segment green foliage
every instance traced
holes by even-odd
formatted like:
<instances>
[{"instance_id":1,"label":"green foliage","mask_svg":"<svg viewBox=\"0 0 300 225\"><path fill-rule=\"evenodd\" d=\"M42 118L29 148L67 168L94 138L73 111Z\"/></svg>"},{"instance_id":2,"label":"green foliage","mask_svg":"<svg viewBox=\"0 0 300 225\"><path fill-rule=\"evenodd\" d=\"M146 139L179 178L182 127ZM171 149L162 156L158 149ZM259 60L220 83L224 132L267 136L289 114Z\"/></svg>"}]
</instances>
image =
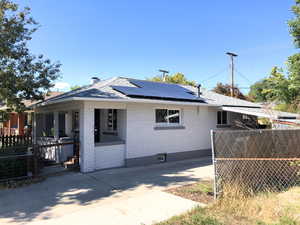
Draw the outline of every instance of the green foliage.
<instances>
[{"instance_id":1,"label":"green foliage","mask_svg":"<svg viewBox=\"0 0 300 225\"><path fill-rule=\"evenodd\" d=\"M212 183L208 182L207 183L203 182L200 182L192 186L182 190L185 192L199 194L203 193L210 194L208 193L213 193L213 188Z\"/></svg>"},{"instance_id":2,"label":"green foliage","mask_svg":"<svg viewBox=\"0 0 300 225\"><path fill-rule=\"evenodd\" d=\"M170 83L181 84L187 85L196 86L196 82L195 81L191 81L187 79L183 73L176 73L172 75L166 75L165 80L166 83ZM163 82L163 77L161 76L156 76L154 77L146 79L148 80L158 82Z\"/></svg>"},{"instance_id":3,"label":"green foliage","mask_svg":"<svg viewBox=\"0 0 300 225\"><path fill-rule=\"evenodd\" d=\"M257 222L257 225L298 225L298 222L291 218L286 216L282 216L284 217L281 217L278 223L267 223L260 221Z\"/></svg>"},{"instance_id":4,"label":"green foliage","mask_svg":"<svg viewBox=\"0 0 300 225\"><path fill-rule=\"evenodd\" d=\"M297 48L300 48L300 0L295 0L295 4L296 5L292 6L292 12L293 12L295 17L292 19L288 21L289 29L289 31L293 38L294 43Z\"/></svg>"},{"instance_id":5,"label":"green foliage","mask_svg":"<svg viewBox=\"0 0 300 225\"><path fill-rule=\"evenodd\" d=\"M221 83L217 83L216 87L212 90L215 92L223 95L230 96L231 96L231 85L227 84L224 84L220 82ZM234 87L234 97L245 100L247 100L247 97L240 91L238 87Z\"/></svg>"},{"instance_id":6,"label":"green foliage","mask_svg":"<svg viewBox=\"0 0 300 225\"><path fill-rule=\"evenodd\" d=\"M81 86L79 85L74 85L70 87L71 92L73 90L75 90L81 88Z\"/></svg>"},{"instance_id":7,"label":"green foliage","mask_svg":"<svg viewBox=\"0 0 300 225\"><path fill-rule=\"evenodd\" d=\"M280 104L276 107L278 110L294 112L299 112L300 94L300 52L289 57L287 61L287 74L282 69L277 67L273 67L270 76L263 80L252 85L249 95L256 101L275 101ZM288 21L289 31L293 39L296 48L300 48L300 0L295 0L295 5L291 7L294 15L294 18Z\"/></svg>"},{"instance_id":8,"label":"green foliage","mask_svg":"<svg viewBox=\"0 0 300 225\"><path fill-rule=\"evenodd\" d=\"M257 82L250 86L250 91L248 95L250 99L251 99L256 102L267 102L268 100L267 94L263 92L265 89L269 89L270 88L269 83L265 80L267 79L264 79Z\"/></svg>"},{"instance_id":9,"label":"green foliage","mask_svg":"<svg viewBox=\"0 0 300 225\"><path fill-rule=\"evenodd\" d=\"M282 69L277 67L273 67L269 77L265 79L266 84L267 83L268 87L262 91L262 93L267 95L265 96L270 100L275 100L289 104L292 103L296 96L295 92L290 88L291 82L291 81L290 77L285 77L285 76Z\"/></svg>"},{"instance_id":10,"label":"green foliage","mask_svg":"<svg viewBox=\"0 0 300 225\"><path fill-rule=\"evenodd\" d=\"M60 70L60 63L51 63L50 59L45 59L43 55L36 56L30 53L28 46L28 41L32 40L32 34L38 29L38 24L30 15L30 8L19 9L18 5L9 0L0 0L0 101L10 108L17 111L21 111L26 108L22 102L24 100L42 100L44 97L44 93L48 91L53 85L53 81L58 78Z\"/></svg>"},{"instance_id":11,"label":"green foliage","mask_svg":"<svg viewBox=\"0 0 300 225\"><path fill-rule=\"evenodd\" d=\"M175 216L168 220L164 222L159 223L156 225L219 225L223 224L216 219L212 217L207 215L207 214L203 208L198 207L186 214L184 214L180 216Z\"/></svg>"}]
</instances>

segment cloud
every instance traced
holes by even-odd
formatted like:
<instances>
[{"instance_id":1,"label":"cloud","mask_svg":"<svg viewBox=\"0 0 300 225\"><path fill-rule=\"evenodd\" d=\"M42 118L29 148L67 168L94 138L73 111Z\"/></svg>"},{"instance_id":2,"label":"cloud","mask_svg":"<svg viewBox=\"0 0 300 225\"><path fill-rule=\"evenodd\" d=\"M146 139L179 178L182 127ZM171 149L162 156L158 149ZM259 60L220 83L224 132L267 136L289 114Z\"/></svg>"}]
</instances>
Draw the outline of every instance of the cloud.
<instances>
[{"instance_id":1,"label":"cloud","mask_svg":"<svg viewBox=\"0 0 300 225\"><path fill-rule=\"evenodd\" d=\"M57 89L60 90L65 90L70 89L70 84L66 82L59 82L55 83L54 89L57 90Z\"/></svg>"}]
</instances>

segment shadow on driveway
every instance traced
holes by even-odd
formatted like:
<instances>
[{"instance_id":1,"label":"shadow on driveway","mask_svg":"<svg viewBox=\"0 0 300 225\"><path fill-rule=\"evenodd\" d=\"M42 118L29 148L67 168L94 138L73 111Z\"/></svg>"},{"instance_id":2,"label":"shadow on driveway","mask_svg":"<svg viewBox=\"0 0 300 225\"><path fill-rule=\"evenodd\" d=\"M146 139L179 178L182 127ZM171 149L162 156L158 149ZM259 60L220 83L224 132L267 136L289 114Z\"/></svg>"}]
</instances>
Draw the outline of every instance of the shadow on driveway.
<instances>
[{"instance_id":1,"label":"shadow on driveway","mask_svg":"<svg viewBox=\"0 0 300 225\"><path fill-rule=\"evenodd\" d=\"M195 160L188 160L143 167L114 169L99 171L87 174L75 173L71 173L55 177L51 177L43 182L20 188L0 191L0 224L6 223L22 223L29 222L39 217L39 219L48 219L78 210L79 207L90 205L100 200L109 199L121 191L133 190L141 186L148 188L165 188L173 185L184 184L197 181L202 178L206 178L212 177L211 168L206 166L211 165L211 159L199 159Z\"/></svg>"}]
</instances>

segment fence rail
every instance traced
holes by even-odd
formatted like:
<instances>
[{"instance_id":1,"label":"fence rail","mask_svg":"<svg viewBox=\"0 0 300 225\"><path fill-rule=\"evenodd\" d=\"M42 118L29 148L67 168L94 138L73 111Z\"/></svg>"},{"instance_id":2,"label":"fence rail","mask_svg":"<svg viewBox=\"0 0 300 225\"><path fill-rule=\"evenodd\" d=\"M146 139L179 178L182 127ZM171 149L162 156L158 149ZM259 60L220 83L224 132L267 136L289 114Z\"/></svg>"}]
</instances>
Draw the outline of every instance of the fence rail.
<instances>
[{"instance_id":1,"label":"fence rail","mask_svg":"<svg viewBox=\"0 0 300 225\"><path fill-rule=\"evenodd\" d=\"M2 127L4 128L0 128L0 136L4 136L15 135L18 133L18 129L16 128L12 128Z\"/></svg>"},{"instance_id":2,"label":"fence rail","mask_svg":"<svg viewBox=\"0 0 300 225\"><path fill-rule=\"evenodd\" d=\"M0 152L5 150L6 149L14 148L19 147L25 146L26 147L32 145L32 136L30 135L13 135L5 136L7 135L3 135L1 136L0 137Z\"/></svg>"},{"instance_id":3,"label":"fence rail","mask_svg":"<svg viewBox=\"0 0 300 225\"><path fill-rule=\"evenodd\" d=\"M293 130L218 130L212 131L212 135L213 157L215 173L215 194L219 195L223 193L225 187L237 186L248 192L271 191L284 189L288 187L300 184L300 129Z\"/></svg>"},{"instance_id":4,"label":"fence rail","mask_svg":"<svg viewBox=\"0 0 300 225\"><path fill-rule=\"evenodd\" d=\"M41 171L45 165L45 152L49 150L50 147L53 151L53 148L59 148L66 145L74 145L74 156L72 159L75 164L79 163L79 142L74 142L58 143L39 145L33 145L31 139L27 142L23 142L22 141L23 145L16 145L8 147L1 149L0 147L0 182L11 180L19 179L38 176Z\"/></svg>"}]
</instances>

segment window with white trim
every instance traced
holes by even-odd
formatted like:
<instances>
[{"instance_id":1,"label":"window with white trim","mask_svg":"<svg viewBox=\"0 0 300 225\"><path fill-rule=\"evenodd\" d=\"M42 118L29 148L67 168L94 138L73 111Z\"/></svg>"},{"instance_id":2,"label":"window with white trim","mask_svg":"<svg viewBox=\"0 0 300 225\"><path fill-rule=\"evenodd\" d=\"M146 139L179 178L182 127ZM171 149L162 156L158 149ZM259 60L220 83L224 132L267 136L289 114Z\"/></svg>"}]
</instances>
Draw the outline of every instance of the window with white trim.
<instances>
[{"instance_id":1,"label":"window with white trim","mask_svg":"<svg viewBox=\"0 0 300 225\"><path fill-rule=\"evenodd\" d=\"M228 123L228 116L227 111L218 111L217 114L217 124L220 125L227 125Z\"/></svg>"},{"instance_id":2,"label":"window with white trim","mask_svg":"<svg viewBox=\"0 0 300 225\"><path fill-rule=\"evenodd\" d=\"M180 124L181 116L181 111L178 109L156 109L155 112L155 119L157 124L168 125L168 124L173 125Z\"/></svg>"}]
</instances>

